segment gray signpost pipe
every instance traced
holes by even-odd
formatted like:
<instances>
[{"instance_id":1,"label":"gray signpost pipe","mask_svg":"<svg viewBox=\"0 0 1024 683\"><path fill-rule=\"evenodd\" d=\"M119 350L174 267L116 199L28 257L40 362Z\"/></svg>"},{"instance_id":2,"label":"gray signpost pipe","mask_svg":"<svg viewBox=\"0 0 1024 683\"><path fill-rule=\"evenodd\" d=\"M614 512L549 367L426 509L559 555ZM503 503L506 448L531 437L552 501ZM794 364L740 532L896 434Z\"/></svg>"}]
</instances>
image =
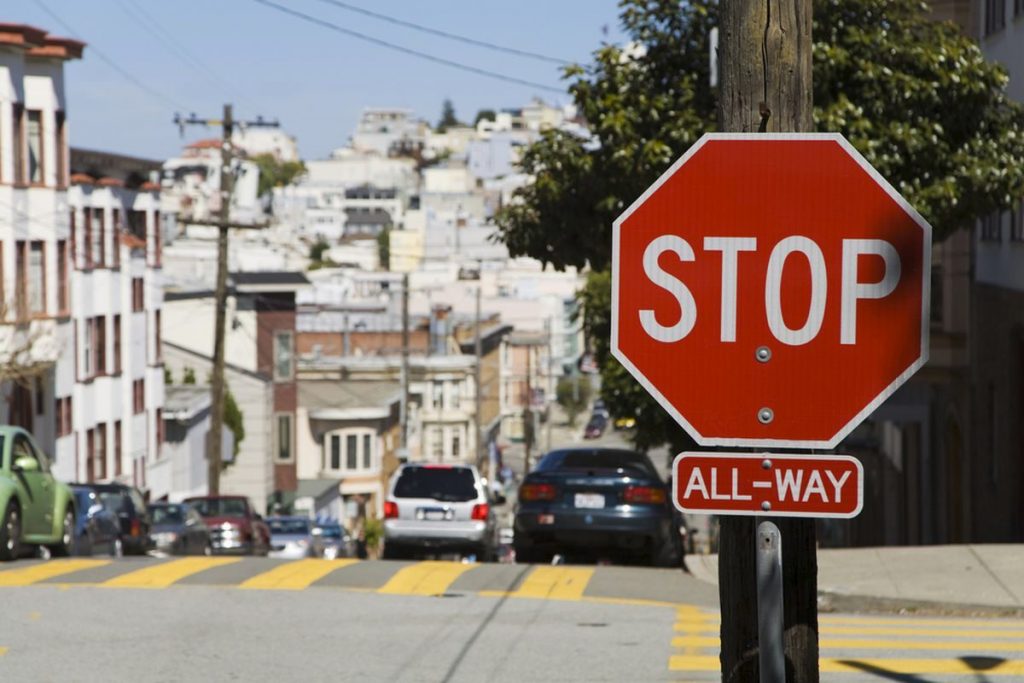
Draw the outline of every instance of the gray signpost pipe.
<instances>
[{"instance_id":1,"label":"gray signpost pipe","mask_svg":"<svg viewBox=\"0 0 1024 683\"><path fill-rule=\"evenodd\" d=\"M785 683L786 679L783 643L783 580L781 546L782 540L779 528L773 522L763 521L758 524L755 538L756 548L757 604L760 683Z\"/></svg>"}]
</instances>

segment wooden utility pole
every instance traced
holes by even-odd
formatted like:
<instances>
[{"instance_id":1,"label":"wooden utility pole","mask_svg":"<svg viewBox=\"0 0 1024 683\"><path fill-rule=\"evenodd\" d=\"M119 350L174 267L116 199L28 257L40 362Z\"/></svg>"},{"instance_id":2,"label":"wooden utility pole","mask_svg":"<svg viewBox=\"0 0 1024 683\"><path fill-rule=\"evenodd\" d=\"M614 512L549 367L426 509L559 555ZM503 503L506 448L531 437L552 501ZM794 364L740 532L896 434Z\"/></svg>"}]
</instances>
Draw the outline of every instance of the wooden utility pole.
<instances>
[{"instance_id":1,"label":"wooden utility pole","mask_svg":"<svg viewBox=\"0 0 1024 683\"><path fill-rule=\"evenodd\" d=\"M409 385L409 342L409 273L404 273L402 277L401 332L401 367L400 382L401 386L400 407L400 420L399 450L401 458L409 459L408 443Z\"/></svg>"},{"instance_id":2,"label":"wooden utility pole","mask_svg":"<svg viewBox=\"0 0 1024 683\"><path fill-rule=\"evenodd\" d=\"M262 117L250 122L236 122L233 118L232 105L224 104L222 119L199 119L193 114L188 120L176 115L174 121L183 133L185 125L220 125L222 132L219 191L220 209L217 221L187 221L196 224L215 225L218 229L217 252L217 267L215 289L215 330L211 384L211 408L210 429L207 442L208 480L208 493L216 496L220 491L220 477L222 465L222 436L224 421L225 371L225 361L224 357L228 267L228 232L230 228L264 228L264 224L234 224L230 222L230 208L234 179L232 163L236 155L233 148L232 137L235 126L278 127L278 122L264 121Z\"/></svg>"},{"instance_id":3,"label":"wooden utility pole","mask_svg":"<svg viewBox=\"0 0 1024 683\"><path fill-rule=\"evenodd\" d=\"M524 448L524 476L530 472L531 466L531 453L533 442L533 427L532 404L532 344L528 343L525 345L526 351L526 385L525 389L526 397L523 412Z\"/></svg>"},{"instance_id":4,"label":"wooden utility pole","mask_svg":"<svg viewBox=\"0 0 1024 683\"><path fill-rule=\"evenodd\" d=\"M482 426L482 388L481 383L482 343L481 324L482 320L481 309L481 292L482 286L478 286L475 295L475 339L474 350L475 356L474 375L475 389L474 393L475 397L474 422L477 457L477 467L483 472L486 455L487 451L484 442ZM495 473L489 473L489 479L493 477Z\"/></svg>"},{"instance_id":5,"label":"wooden utility pole","mask_svg":"<svg viewBox=\"0 0 1024 683\"><path fill-rule=\"evenodd\" d=\"M722 0L719 6L719 121L722 132L812 132L812 0ZM722 680L729 683L755 683L759 680L755 546L755 517L722 516L719 551L719 586L722 617L721 636ZM817 581L815 526L814 519L772 518L781 531L784 608L784 645L788 683L818 683L818 662Z\"/></svg>"}]
</instances>

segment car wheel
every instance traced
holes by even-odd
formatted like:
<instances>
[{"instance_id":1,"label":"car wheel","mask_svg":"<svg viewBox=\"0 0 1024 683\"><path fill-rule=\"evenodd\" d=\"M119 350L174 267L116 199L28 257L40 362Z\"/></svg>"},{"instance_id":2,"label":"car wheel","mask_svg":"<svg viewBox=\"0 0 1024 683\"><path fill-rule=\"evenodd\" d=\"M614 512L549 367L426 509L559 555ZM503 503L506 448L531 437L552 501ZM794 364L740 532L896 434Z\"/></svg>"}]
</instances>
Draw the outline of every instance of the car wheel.
<instances>
[{"instance_id":1,"label":"car wheel","mask_svg":"<svg viewBox=\"0 0 1024 683\"><path fill-rule=\"evenodd\" d=\"M0 529L0 561L11 561L19 557L21 546L21 524L20 509L14 501L10 501L7 506Z\"/></svg>"},{"instance_id":2,"label":"car wheel","mask_svg":"<svg viewBox=\"0 0 1024 683\"><path fill-rule=\"evenodd\" d=\"M49 546L52 555L55 556L65 557L70 555L72 551L74 542L75 519L73 509L69 506L65 511L63 519L61 538L59 543Z\"/></svg>"},{"instance_id":3,"label":"car wheel","mask_svg":"<svg viewBox=\"0 0 1024 683\"><path fill-rule=\"evenodd\" d=\"M385 543L381 556L384 560L399 560L408 559L411 555L410 551L407 549L397 545Z\"/></svg>"},{"instance_id":4,"label":"car wheel","mask_svg":"<svg viewBox=\"0 0 1024 683\"><path fill-rule=\"evenodd\" d=\"M532 545L515 544L514 546L516 563L521 564L532 564L547 563L551 559Z\"/></svg>"}]
</instances>

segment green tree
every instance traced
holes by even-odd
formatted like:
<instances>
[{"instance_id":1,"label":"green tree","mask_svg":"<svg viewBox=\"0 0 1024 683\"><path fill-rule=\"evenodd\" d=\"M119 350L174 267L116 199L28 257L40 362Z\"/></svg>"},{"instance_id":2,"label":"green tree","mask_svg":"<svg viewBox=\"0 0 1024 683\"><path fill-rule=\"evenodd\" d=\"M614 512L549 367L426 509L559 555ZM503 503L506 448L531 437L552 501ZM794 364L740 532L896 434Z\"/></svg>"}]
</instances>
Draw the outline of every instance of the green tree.
<instances>
[{"instance_id":1,"label":"green tree","mask_svg":"<svg viewBox=\"0 0 1024 683\"><path fill-rule=\"evenodd\" d=\"M442 107L442 111L440 119L436 127L437 132L442 133L451 127L462 125L456 116L454 106L451 100L447 98L443 101Z\"/></svg>"},{"instance_id":2,"label":"green tree","mask_svg":"<svg viewBox=\"0 0 1024 683\"><path fill-rule=\"evenodd\" d=\"M194 369L190 367L186 367L183 371L183 376L182 383L188 385L196 385L196 378Z\"/></svg>"},{"instance_id":3,"label":"green tree","mask_svg":"<svg viewBox=\"0 0 1024 683\"><path fill-rule=\"evenodd\" d=\"M589 377L585 375L577 375L573 377L564 377L559 380L556 387L556 402L566 411L569 427L575 426L577 417L584 412L589 404L592 391Z\"/></svg>"},{"instance_id":4,"label":"green tree","mask_svg":"<svg viewBox=\"0 0 1024 683\"><path fill-rule=\"evenodd\" d=\"M299 176L306 172L306 167L302 161L281 161L270 154L259 154L250 158L259 168L258 195L262 196L269 192L275 187L282 187L290 184Z\"/></svg>"},{"instance_id":5,"label":"green tree","mask_svg":"<svg viewBox=\"0 0 1024 683\"><path fill-rule=\"evenodd\" d=\"M709 84L707 35L716 22L717 3L712 0L622 0L620 20L630 42L626 47L603 45L588 66L570 65L565 72L574 101L594 137L589 142L562 131L548 131L524 152L521 165L535 182L516 191L515 201L496 216L501 236L513 255L529 255L560 268L571 266L592 268L580 297L584 310L584 325L601 366L602 394L613 415L636 415L636 446L646 448L666 442L679 449L690 444L687 436L610 355L610 279L606 271L610 261L612 221L703 133L715 129L716 92ZM1005 207L1024 192L1024 115L1021 107L1006 97L1007 76L1000 66L986 62L978 46L950 24L930 21L926 6L915 0L817 0L814 7L814 82L815 122L819 130L840 132L934 225L936 238L941 240L977 216Z\"/></svg>"},{"instance_id":6,"label":"green tree","mask_svg":"<svg viewBox=\"0 0 1024 683\"><path fill-rule=\"evenodd\" d=\"M224 403L224 423L230 430L233 434L234 440L233 454L237 456L241 443L245 437L245 430L244 426L243 415L232 393L229 388L225 386Z\"/></svg>"},{"instance_id":7,"label":"green tree","mask_svg":"<svg viewBox=\"0 0 1024 683\"><path fill-rule=\"evenodd\" d=\"M323 238L318 238L318 240L312 245L310 247L309 257L312 262L317 263L323 261L323 255L330 246Z\"/></svg>"},{"instance_id":8,"label":"green tree","mask_svg":"<svg viewBox=\"0 0 1024 683\"><path fill-rule=\"evenodd\" d=\"M377 237L378 251L380 266L382 270L390 270L390 229L385 227Z\"/></svg>"},{"instance_id":9,"label":"green tree","mask_svg":"<svg viewBox=\"0 0 1024 683\"><path fill-rule=\"evenodd\" d=\"M496 112L492 109L480 109L477 113L474 119L474 127L482 120L492 121L492 122L496 120Z\"/></svg>"},{"instance_id":10,"label":"green tree","mask_svg":"<svg viewBox=\"0 0 1024 683\"><path fill-rule=\"evenodd\" d=\"M166 366L164 366L164 385L173 385L173 377L170 369Z\"/></svg>"}]
</instances>

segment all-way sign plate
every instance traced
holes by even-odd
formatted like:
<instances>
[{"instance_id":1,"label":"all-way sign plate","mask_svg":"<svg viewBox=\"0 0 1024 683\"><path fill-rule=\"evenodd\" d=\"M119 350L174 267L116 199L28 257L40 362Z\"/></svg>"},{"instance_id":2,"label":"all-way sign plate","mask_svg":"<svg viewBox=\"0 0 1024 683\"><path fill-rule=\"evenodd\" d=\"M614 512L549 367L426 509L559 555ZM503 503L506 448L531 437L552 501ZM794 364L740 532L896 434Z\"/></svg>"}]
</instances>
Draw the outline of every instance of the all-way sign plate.
<instances>
[{"instance_id":1,"label":"all-way sign plate","mask_svg":"<svg viewBox=\"0 0 1024 683\"><path fill-rule=\"evenodd\" d=\"M859 515L863 502L863 467L857 459L844 455L821 455L809 456L766 453L754 454L683 452L675 458L673 466L673 502L681 512L726 515L749 515L754 514L797 517L851 518Z\"/></svg>"}]
</instances>

